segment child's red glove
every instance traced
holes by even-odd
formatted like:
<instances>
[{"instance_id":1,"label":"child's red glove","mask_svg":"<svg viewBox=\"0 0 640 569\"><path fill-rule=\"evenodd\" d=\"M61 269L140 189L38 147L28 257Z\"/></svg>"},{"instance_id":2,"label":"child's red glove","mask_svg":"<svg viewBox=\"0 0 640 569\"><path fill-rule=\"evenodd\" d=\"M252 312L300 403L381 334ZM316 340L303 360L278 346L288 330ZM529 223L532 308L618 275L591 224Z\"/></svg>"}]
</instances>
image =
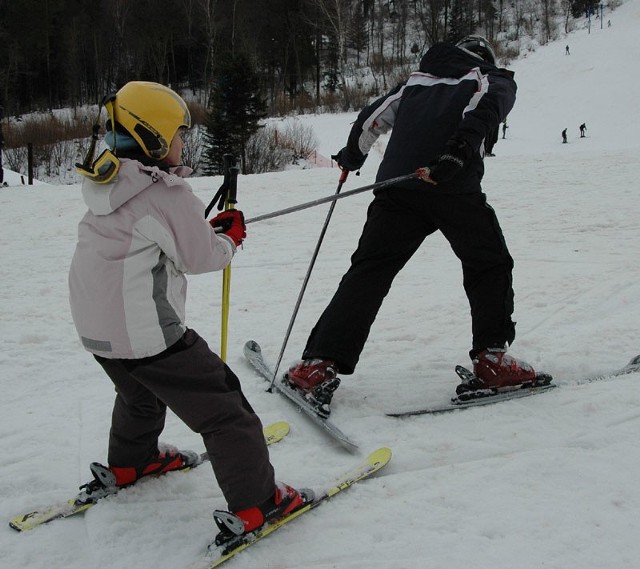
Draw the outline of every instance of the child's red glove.
<instances>
[{"instance_id":1,"label":"child's red glove","mask_svg":"<svg viewBox=\"0 0 640 569\"><path fill-rule=\"evenodd\" d=\"M235 209L230 209L220 213L209 221L209 222L216 231L216 232L223 233L232 239L236 246L240 246L246 236L246 227L242 211Z\"/></svg>"}]
</instances>

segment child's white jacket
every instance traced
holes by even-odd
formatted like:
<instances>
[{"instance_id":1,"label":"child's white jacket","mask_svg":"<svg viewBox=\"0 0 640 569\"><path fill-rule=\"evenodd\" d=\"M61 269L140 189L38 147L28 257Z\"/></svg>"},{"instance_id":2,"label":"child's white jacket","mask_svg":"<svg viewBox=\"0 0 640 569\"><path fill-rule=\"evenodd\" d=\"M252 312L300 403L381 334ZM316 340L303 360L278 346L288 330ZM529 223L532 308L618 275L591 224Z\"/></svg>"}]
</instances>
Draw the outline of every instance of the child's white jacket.
<instances>
[{"instance_id":1,"label":"child's white jacket","mask_svg":"<svg viewBox=\"0 0 640 569\"><path fill-rule=\"evenodd\" d=\"M78 225L78 241L69 274L70 302L73 319L82 343L89 352L108 358L141 358L156 355L176 342L185 332L186 273L198 274L222 269L230 263L236 249L232 241L224 235L218 236L204 217L205 205L192 193L190 185L182 178L192 172L189 168L179 167L168 173L157 168L144 166L139 161L122 159L120 171L112 184L97 184L85 178L81 191L89 210Z\"/></svg>"}]
</instances>

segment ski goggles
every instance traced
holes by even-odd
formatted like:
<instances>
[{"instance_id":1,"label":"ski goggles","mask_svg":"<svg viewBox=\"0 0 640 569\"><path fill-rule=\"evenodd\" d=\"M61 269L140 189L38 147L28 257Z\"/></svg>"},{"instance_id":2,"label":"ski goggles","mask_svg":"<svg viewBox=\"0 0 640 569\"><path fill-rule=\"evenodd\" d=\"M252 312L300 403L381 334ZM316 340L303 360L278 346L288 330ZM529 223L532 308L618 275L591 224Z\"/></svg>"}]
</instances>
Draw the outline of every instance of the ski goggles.
<instances>
[{"instance_id":1,"label":"ski goggles","mask_svg":"<svg viewBox=\"0 0 640 569\"><path fill-rule=\"evenodd\" d=\"M83 164L76 164L76 171L96 183L101 184L106 184L113 180L120 168L120 160L115 156L111 150L108 149L103 151L93 163L88 167Z\"/></svg>"}]
</instances>

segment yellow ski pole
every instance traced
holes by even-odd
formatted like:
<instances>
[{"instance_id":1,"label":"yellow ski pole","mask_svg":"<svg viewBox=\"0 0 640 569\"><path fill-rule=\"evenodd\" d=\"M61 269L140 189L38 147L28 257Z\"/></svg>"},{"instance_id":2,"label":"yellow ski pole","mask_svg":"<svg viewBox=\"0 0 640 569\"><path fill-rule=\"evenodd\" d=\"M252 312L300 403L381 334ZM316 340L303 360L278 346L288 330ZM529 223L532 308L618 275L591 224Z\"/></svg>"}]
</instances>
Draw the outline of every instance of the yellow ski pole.
<instances>
[{"instance_id":1,"label":"yellow ski pole","mask_svg":"<svg viewBox=\"0 0 640 569\"><path fill-rule=\"evenodd\" d=\"M223 270L222 291L221 326L221 340L220 357L226 363L227 351L228 325L231 276L231 263ZM227 192L224 204L224 210L234 209L237 202L237 177L240 169L235 165L235 159L230 155L226 154L224 157L224 174L227 179L224 184L227 188Z\"/></svg>"}]
</instances>

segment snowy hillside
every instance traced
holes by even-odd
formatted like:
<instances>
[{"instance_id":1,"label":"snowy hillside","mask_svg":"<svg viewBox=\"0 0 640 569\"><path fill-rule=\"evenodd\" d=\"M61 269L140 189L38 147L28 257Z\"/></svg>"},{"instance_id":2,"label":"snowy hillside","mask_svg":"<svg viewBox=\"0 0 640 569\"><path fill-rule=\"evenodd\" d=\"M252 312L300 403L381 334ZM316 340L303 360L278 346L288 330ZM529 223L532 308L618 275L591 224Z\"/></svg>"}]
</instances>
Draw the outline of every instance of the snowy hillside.
<instances>
[{"instance_id":1,"label":"snowy hillside","mask_svg":"<svg viewBox=\"0 0 640 569\"><path fill-rule=\"evenodd\" d=\"M514 64L519 91L505 140L500 139L487 166L484 188L498 214L515 263L517 337L511 353L554 375L559 389L540 396L446 415L399 420L384 416L389 411L448 400L456 384L454 364L468 364L470 321L458 262L441 236L430 237L398 278L379 315L356 373L345 378L334 399L333 420L360 444L363 454L383 445L393 448L394 460L377 478L367 481L235 558L229 568L328 569L390 568L569 569L636 568L639 560L640 385L638 373L581 386L578 379L619 368L640 352L640 240L638 176L640 149L636 83L640 0L631 0L605 17L613 26L577 31ZM114 389L97 364L79 345L67 306L67 271L75 244L76 224L85 211L78 186L43 186L0 190L1 315L0 520L73 496L77 487L89 479L89 462L104 461ZM266 385L241 358L246 339L258 339L271 362L276 358L328 207L323 206L249 226L246 245L233 262L228 361L265 424L284 419L292 423L291 435L270 450L278 477L294 485L320 485L357 460L333 443L278 396L264 392ZM134 568L176 569L187 565L202 552L215 533L211 510L225 506L208 465L188 474L172 474L124 491L82 515L19 535L4 524L0 540L4 567L38 569ZM285 365L299 357L308 333L349 264L371 196L366 194L339 201L285 354ZM334 193L339 171L319 168L239 178L239 207L250 217ZM190 278L188 322L219 349L221 273ZM354 115L311 116L324 156L342 147ZM204 449L199 438L170 414L163 439L182 448ZM350 175L345 190L372 182L385 144L381 139L358 177ZM195 192L208 204L221 182L221 178L194 178ZM579 138L578 126L586 121L587 138ZM561 144L562 129L568 128L569 144Z\"/></svg>"}]
</instances>

